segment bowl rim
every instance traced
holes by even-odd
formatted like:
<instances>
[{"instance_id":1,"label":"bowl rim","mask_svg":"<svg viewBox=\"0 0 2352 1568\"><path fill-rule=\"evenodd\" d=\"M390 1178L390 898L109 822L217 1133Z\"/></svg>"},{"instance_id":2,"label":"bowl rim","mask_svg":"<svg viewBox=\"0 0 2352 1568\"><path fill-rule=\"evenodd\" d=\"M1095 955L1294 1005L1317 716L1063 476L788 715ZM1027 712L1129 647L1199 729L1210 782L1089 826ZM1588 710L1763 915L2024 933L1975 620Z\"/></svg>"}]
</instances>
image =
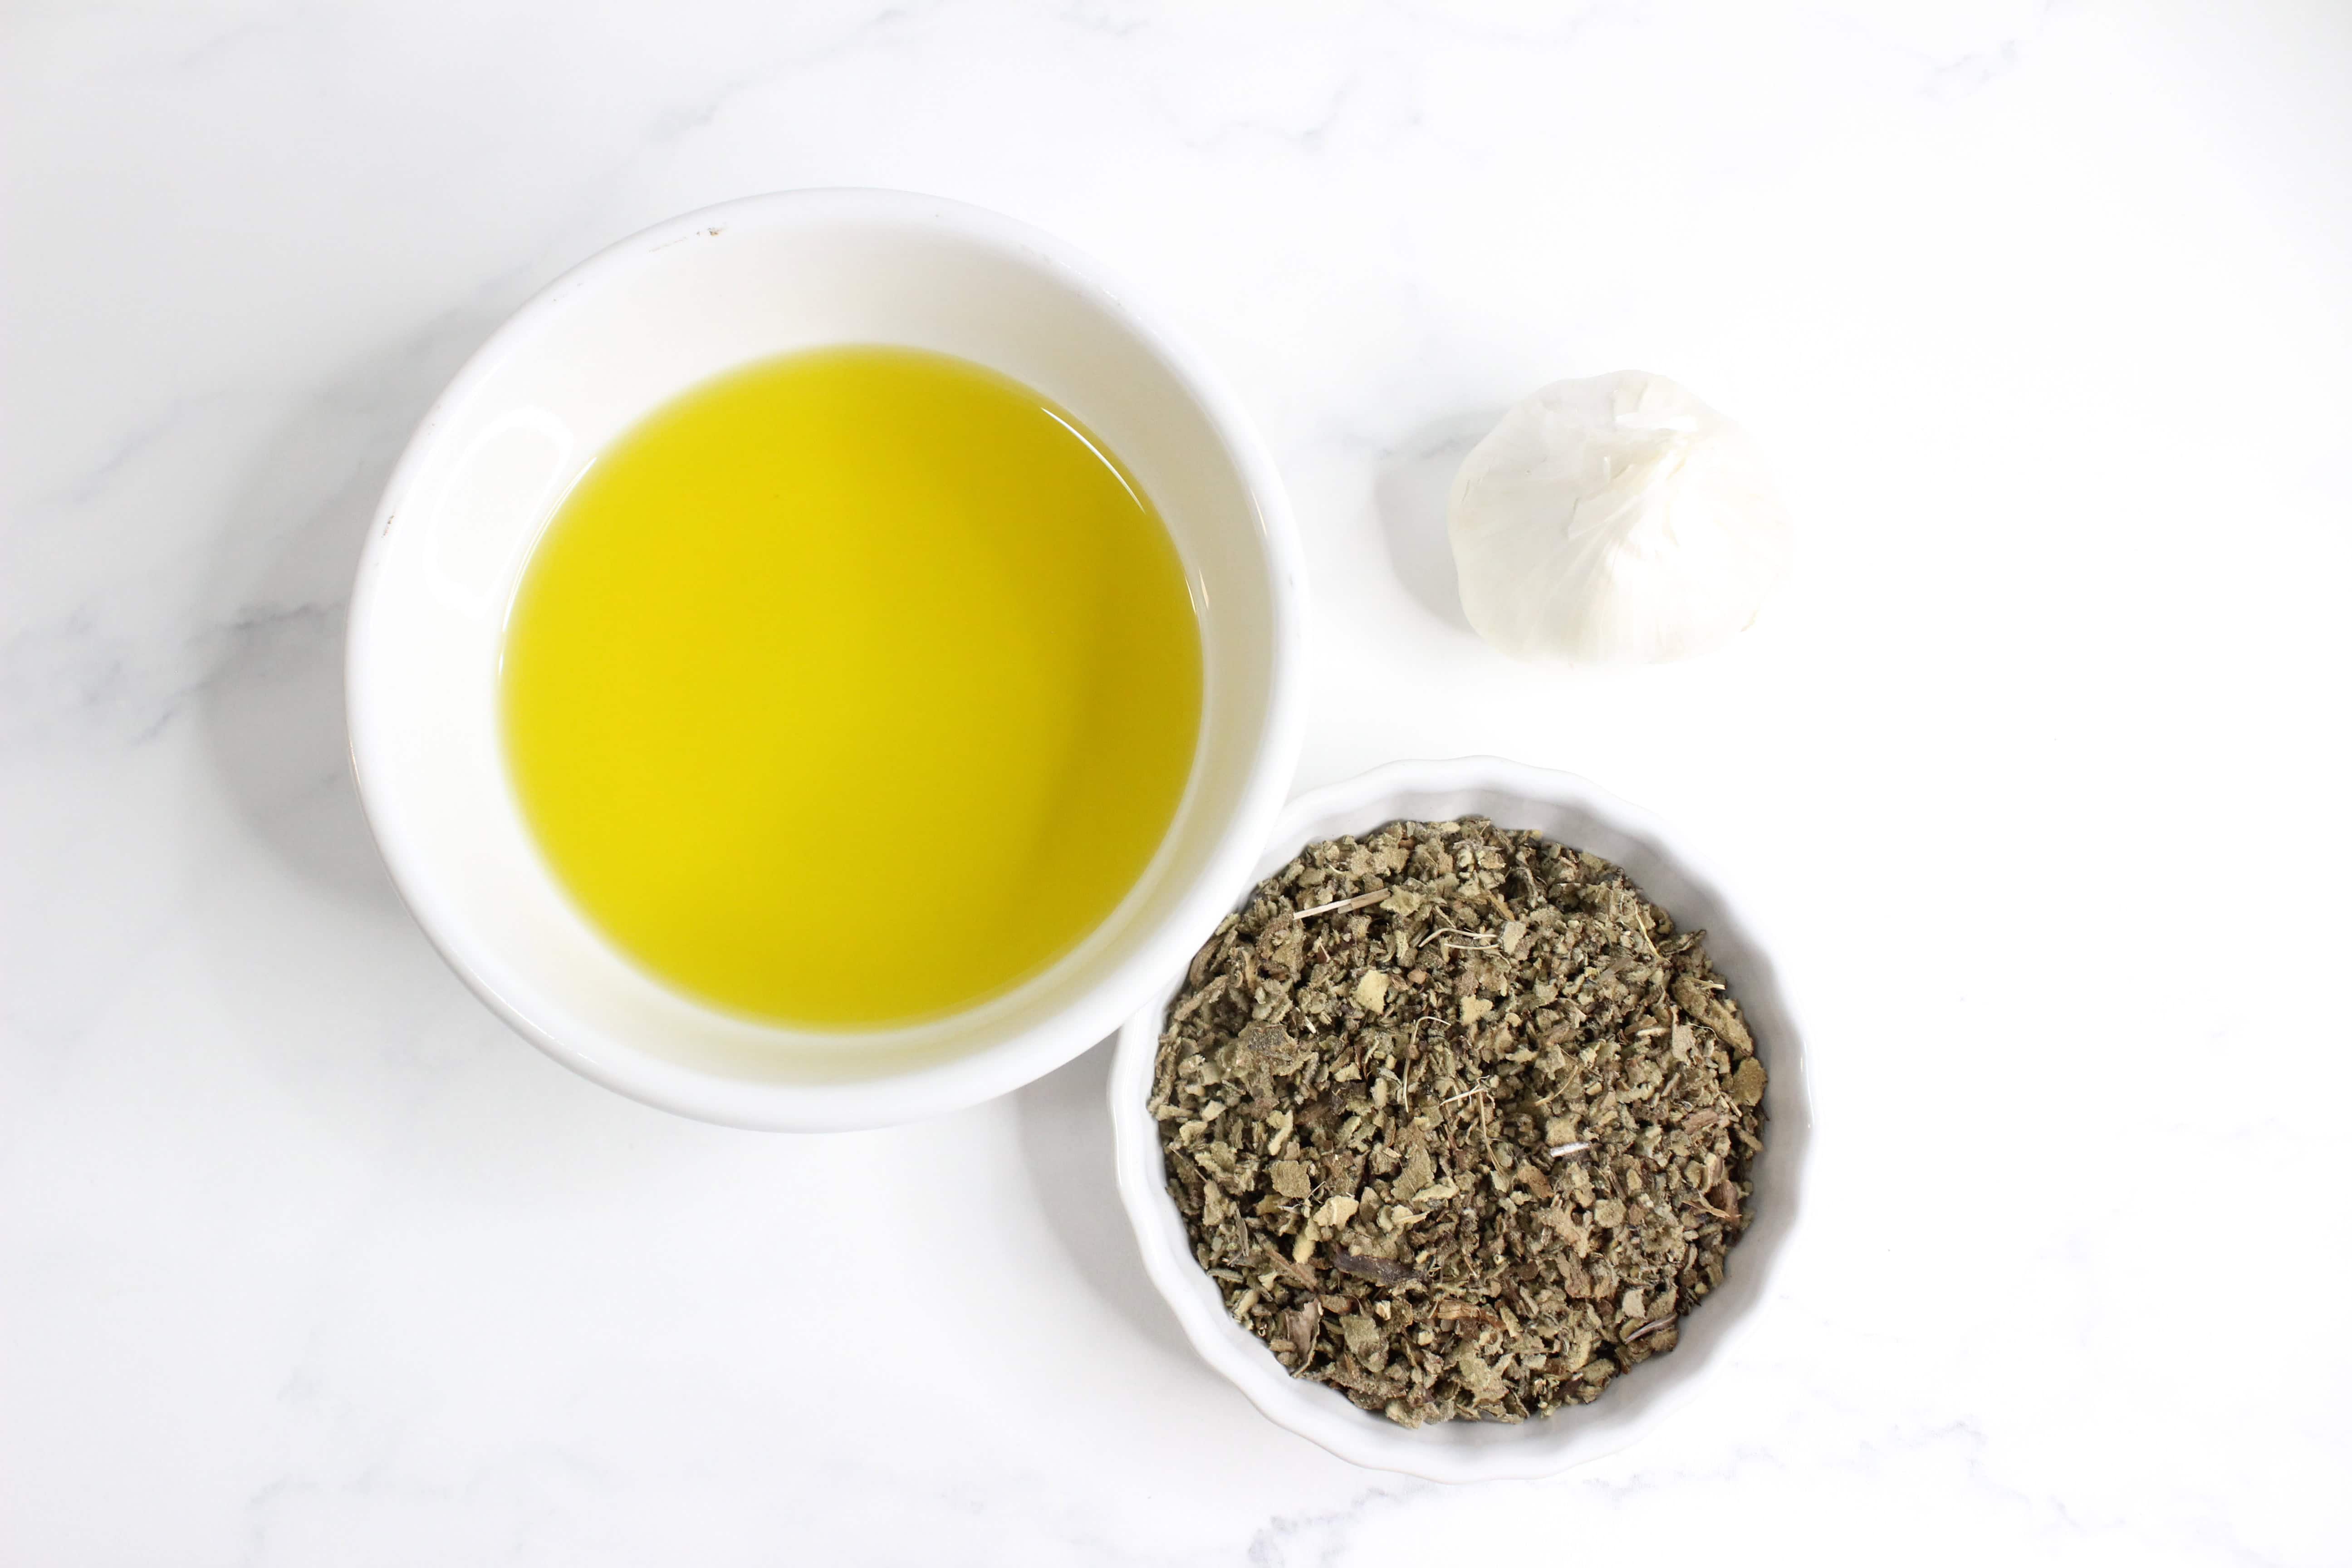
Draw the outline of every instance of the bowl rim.
<instances>
[{"instance_id":1,"label":"bowl rim","mask_svg":"<svg viewBox=\"0 0 2352 1568\"><path fill-rule=\"evenodd\" d=\"M557 276L492 331L420 417L377 502L354 576L345 641L346 749L370 832L401 900L431 945L478 999L526 1040L582 1076L648 1105L711 1122L758 1130L839 1131L903 1123L950 1112L1007 1092L1051 1071L1105 1038L1172 962L1181 962L1213 926L1288 791L1304 727L1304 555L1281 475L1242 403L1201 354L1093 258L1045 231L987 208L919 193L867 187L818 187L748 195L670 217L608 245ZM1065 1007L992 1047L870 1079L820 1082L737 1079L682 1067L615 1033L582 1042L554 1037L501 993L477 961L474 945L441 921L441 900L396 823L379 807L387 785L370 769L371 753L394 739L379 732L370 657L389 530L440 444L442 427L511 356L526 351L568 302L647 263L655 252L708 231L814 230L862 224L945 233L1005 255L1073 289L1146 350L1202 415L1254 507L1269 604L1267 701L1238 805L1190 887L1153 932Z\"/></svg>"},{"instance_id":2,"label":"bowl rim","mask_svg":"<svg viewBox=\"0 0 2352 1568\"><path fill-rule=\"evenodd\" d=\"M1646 1361L1626 1376L1652 1375L1643 1397L1633 1406L1608 1407L1607 1399L1515 1426L1475 1424L1479 1446L1448 1445L1445 1434L1465 1430L1459 1422L1407 1429L1355 1406L1335 1391L1289 1374L1255 1335L1234 1323L1191 1253L1181 1215L1167 1191L1158 1126L1147 1109L1162 1016L1183 980L1180 971L1119 1031L1107 1087L1118 1194L1149 1277L1196 1352L1271 1421L1354 1464L1444 1483L1540 1479L1619 1452L1670 1416L1764 1315L1796 1229L1812 1136L1802 1025L1783 975L1768 962L1765 976L1780 1027L1759 1041L1772 1063L1772 1176L1780 1224L1766 1237L1747 1236L1735 1257L1748 1279L1730 1316L1714 1321L1705 1344ZM1247 889L1316 838L1369 830L1402 815L1389 805L1405 797L1481 792L1586 810L1631 837L1645 840L1717 904L1723 920L1760 957L1775 951L1746 908L1736 903L1706 861L1654 817L1580 776L1491 756L1393 762L1297 796L1276 825ZM1360 818L1358 827L1325 826L1333 816Z\"/></svg>"}]
</instances>

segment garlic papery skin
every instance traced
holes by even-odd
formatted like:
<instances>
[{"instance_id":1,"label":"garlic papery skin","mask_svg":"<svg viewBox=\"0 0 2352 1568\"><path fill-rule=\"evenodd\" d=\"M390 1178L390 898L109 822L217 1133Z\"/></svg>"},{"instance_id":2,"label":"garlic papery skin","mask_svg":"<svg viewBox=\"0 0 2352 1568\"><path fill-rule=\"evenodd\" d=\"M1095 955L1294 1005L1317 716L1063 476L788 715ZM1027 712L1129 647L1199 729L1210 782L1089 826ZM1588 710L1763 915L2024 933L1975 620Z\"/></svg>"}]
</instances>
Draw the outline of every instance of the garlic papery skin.
<instances>
[{"instance_id":1,"label":"garlic papery skin","mask_svg":"<svg viewBox=\"0 0 2352 1568\"><path fill-rule=\"evenodd\" d=\"M1549 384L1512 407L1462 463L1451 492L1447 523L1464 609L1478 635L1513 658L1602 663L1664 662L1712 650L1750 623L1789 569L1792 531L1760 454L1744 430L1668 378L1635 370Z\"/></svg>"}]
</instances>

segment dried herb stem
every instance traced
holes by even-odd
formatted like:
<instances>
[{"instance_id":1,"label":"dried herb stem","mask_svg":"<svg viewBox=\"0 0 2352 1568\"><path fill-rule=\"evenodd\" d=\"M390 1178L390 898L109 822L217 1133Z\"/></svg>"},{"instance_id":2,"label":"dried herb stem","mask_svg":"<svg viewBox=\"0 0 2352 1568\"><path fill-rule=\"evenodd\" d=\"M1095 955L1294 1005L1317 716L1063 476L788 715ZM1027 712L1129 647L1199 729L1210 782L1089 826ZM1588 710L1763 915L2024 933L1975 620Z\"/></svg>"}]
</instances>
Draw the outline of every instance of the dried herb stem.
<instances>
[{"instance_id":1,"label":"dried herb stem","mask_svg":"<svg viewBox=\"0 0 2352 1568\"><path fill-rule=\"evenodd\" d=\"M1372 891L1350 898L1344 898L1297 911L1291 918L1301 921L1328 913L1345 912L1369 907L1383 900L1389 896L1386 889L1377 889Z\"/></svg>"}]
</instances>

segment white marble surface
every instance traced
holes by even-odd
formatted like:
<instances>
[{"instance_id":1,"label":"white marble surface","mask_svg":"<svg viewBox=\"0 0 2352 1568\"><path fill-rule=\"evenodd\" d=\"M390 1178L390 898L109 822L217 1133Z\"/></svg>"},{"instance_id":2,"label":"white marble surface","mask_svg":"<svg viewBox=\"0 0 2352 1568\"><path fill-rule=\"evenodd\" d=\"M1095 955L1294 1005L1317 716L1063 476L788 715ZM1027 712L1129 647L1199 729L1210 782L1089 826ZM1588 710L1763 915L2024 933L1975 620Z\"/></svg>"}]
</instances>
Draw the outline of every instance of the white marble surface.
<instances>
[{"instance_id":1,"label":"white marble surface","mask_svg":"<svg viewBox=\"0 0 2352 1568\"><path fill-rule=\"evenodd\" d=\"M2352 1557L2352 1354L2344 1325L2347 584L2352 407L2352 10L2314 4L1273 5L226 3L11 5L5 26L5 524L0 616L0 1560L11 1564L1204 1563L1381 1565L1477 1562L2342 1563ZM1546 1483L1451 1490L1353 1470L1265 1424L1189 1354L1143 1279L1109 1189L1100 1051L1011 1099L930 1125L834 1139L749 1135L666 1118L577 1081L505 1033L436 963L379 874L343 768L337 673L344 596L365 514L422 406L497 320L572 260L656 217L743 192L812 184L898 184L992 205L1091 248L1193 333L1255 410L1295 490L1320 618L1305 786L1393 756L1485 749L1581 771L1686 827L1773 924L1811 1022L1821 1137L1808 1231L1765 1328L1694 1405L1622 1458ZM1484 652L1452 606L1435 503L1465 434L1543 379L1634 364L1674 374L1753 427L1780 462L1804 533L1799 579L1730 653L1683 668L1592 676L1522 671Z\"/></svg>"}]
</instances>

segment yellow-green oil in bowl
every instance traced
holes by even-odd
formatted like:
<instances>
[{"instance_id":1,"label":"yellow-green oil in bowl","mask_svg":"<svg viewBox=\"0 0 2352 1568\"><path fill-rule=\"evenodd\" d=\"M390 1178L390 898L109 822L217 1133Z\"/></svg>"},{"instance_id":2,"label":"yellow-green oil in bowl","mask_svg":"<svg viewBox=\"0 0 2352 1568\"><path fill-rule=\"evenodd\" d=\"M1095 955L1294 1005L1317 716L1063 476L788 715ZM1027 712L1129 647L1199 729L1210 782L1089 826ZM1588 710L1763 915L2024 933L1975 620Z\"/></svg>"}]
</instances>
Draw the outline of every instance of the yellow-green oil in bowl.
<instances>
[{"instance_id":1,"label":"yellow-green oil in bowl","mask_svg":"<svg viewBox=\"0 0 2352 1568\"><path fill-rule=\"evenodd\" d=\"M1141 488L1076 418L1026 386L961 359L906 349L855 346L790 355L721 375L660 408L600 454L561 505L531 557L509 615L500 680L506 758L523 816L557 880L607 941L662 982L725 1010L809 1027L877 1026L945 1014L1012 988L1077 945L1136 885L1173 818L1194 757L1202 700L1201 638L1177 550Z\"/></svg>"}]
</instances>

